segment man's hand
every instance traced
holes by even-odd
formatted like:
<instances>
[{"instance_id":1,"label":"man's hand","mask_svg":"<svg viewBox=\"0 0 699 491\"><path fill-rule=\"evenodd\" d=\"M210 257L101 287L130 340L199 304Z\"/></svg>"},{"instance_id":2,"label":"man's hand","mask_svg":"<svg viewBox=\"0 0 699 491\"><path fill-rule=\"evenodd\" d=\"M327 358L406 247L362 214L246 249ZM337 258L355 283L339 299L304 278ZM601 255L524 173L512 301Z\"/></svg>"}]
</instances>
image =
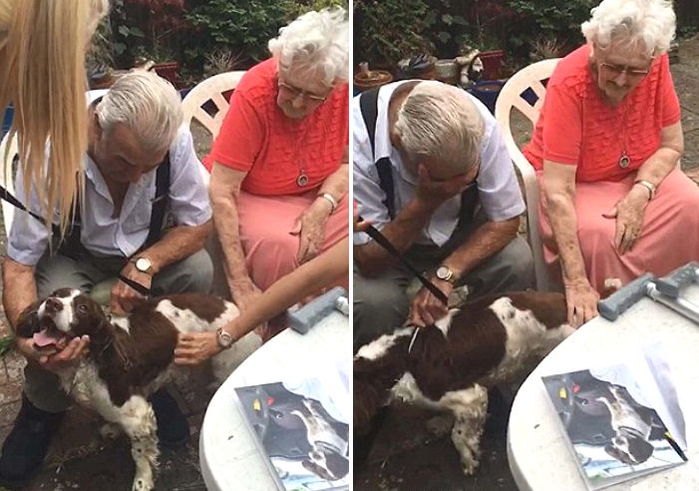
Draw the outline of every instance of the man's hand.
<instances>
[{"instance_id":1,"label":"man's hand","mask_svg":"<svg viewBox=\"0 0 699 491\"><path fill-rule=\"evenodd\" d=\"M592 319L598 315L597 306L600 297L596 290L592 287L587 279L570 282L565 282L565 292L567 307L567 316L568 322L572 327L576 328Z\"/></svg>"},{"instance_id":2,"label":"man's hand","mask_svg":"<svg viewBox=\"0 0 699 491\"><path fill-rule=\"evenodd\" d=\"M222 349L218 342L216 332L207 332L203 333L179 333L178 342L174 352L175 357L174 360L176 364L185 365L192 365L199 364L220 353Z\"/></svg>"},{"instance_id":3,"label":"man's hand","mask_svg":"<svg viewBox=\"0 0 699 491\"><path fill-rule=\"evenodd\" d=\"M262 293L261 291L250 278L247 278L242 280L229 280L229 291L234 302L241 312L245 311Z\"/></svg>"},{"instance_id":4,"label":"man's hand","mask_svg":"<svg viewBox=\"0 0 699 491\"><path fill-rule=\"evenodd\" d=\"M624 254L632 249L632 248L641 234L645 209L650 199L648 190L641 186L634 185L626 196L616 204L614 208L608 213L603 215L606 218L616 218L616 227L614 241L615 246L619 254Z\"/></svg>"},{"instance_id":5,"label":"man's hand","mask_svg":"<svg viewBox=\"0 0 699 491\"><path fill-rule=\"evenodd\" d=\"M427 289L423 287L418 292L412 302L409 316L408 317L408 324L412 324L421 327L425 327L433 324L448 313L448 309L446 305ZM454 288L452 284L432 277L431 282L448 297Z\"/></svg>"},{"instance_id":6,"label":"man's hand","mask_svg":"<svg viewBox=\"0 0 699 491\"><path fill-rule=\"evenodd\" d=\"M473 181L476 171L458 175L450 179L442 181L434 180L430 177L429 173L425 165L421 164L418 167L418 183L415 192L415 198L426 207L430 210L436 210L441 204L465 190Z\"/></svg>"},{"instance_id":7,"label":"man's hand","mask_svg":"<svg viewBox=\"0 0 699 491\"><path fill-rule=\"evenodd\" d=\"M121 280L119 280L112 289L110 306L112 314L119 315L123 315L129 312L138 304L146 300L146 297L142 295ZM132 262L128 262L121 272L121 275L142 285L147 289L151 288L153 278L150 274L139 271Z\"/></svg>"},{"instance_id":8,"label":"man's hand","mask_svg":"<svg viewBox=\"0 0 699 491\"><path fill-rule=\"evenodd\" d=\"M89 338L86 334L85 336L73 338L70 342L61 344L57 347L60 351L50 355L43 354L35 349L33 340L26 338L17 338L16 343L16 348L19 353L29 360L38 362L41 367L47 370L57 373L74 365L88 353Z\"/></svg>"},{"instance_id":9,"label":"man's hand","mask_svg":"<svg viewBox=\"0 0 699 491\"><path fill-rule=\"evenodd\" d=\"M314 258L320 253L325 236L325 227L332 210L331 204L326 200L321 198L316 200L305 210L297 218L294 226L290 234L299 236L299 247L297 255L297 261L302 264Z\"/></svg>"}]
</instances>

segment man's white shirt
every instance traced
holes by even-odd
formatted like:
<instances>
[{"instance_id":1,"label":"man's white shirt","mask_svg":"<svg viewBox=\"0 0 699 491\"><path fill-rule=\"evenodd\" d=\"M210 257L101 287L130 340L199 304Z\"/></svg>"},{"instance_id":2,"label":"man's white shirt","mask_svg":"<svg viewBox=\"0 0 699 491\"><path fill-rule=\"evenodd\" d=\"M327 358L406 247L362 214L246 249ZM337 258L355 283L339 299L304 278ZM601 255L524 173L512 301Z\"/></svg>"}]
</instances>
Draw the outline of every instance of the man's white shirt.
<instances>
[{"instance_id":1,"label":"man's white shirt","mask_svg":"<svg viewBox=\"0 0 699 491\"><path fill-rule=\"evenodd\" d=\"M378 108L375 137L375 153L373 157L367 129L362 117L358 95L352 100L353 136L353 186L354 198L358 204L360 215L380 230L391 221L384 203L385 193L381 188L375 162L387 156L390 160L394 187L396 216L408 202L414 199L418 176L412 176L406 169L397 150L390 143L388 123L388 105L395 88L408 81L400 81L380 87L378 95ZM464 97L469 97L482 115L484 123L484 132L480 154L481 164L477 179L479 202L489 220L503 221L517 216L524 212L525 206L510 157L495 119L481 102L464 91ZM457 195L444 202L435 212L422 231L416 243L443 245L450 237L458 224L461 207L461 196ZM365 233L356 232L353 239L355 245L362 245L372 240Z\"/></svg>"}]
</instances>

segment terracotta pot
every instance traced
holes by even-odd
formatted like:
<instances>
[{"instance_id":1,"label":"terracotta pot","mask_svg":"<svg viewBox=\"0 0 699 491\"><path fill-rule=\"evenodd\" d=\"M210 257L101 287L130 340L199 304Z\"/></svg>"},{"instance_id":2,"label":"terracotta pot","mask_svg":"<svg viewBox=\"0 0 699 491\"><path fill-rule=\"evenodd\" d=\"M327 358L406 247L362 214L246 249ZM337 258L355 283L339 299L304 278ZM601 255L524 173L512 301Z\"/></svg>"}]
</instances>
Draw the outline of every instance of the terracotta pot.
<instances>
[{"instance_id":1,"label":"terracotta pot","mask_svg":"<svg viewBox=\"0 0 699 491\"><path fill-rule=\"evenodd\" d=\"M179 62L173 61L174 62L159 63L154 65L153 68L158 75L164 78L170 82L174 85L176 84L179 78L179 74L178 72L179 66Z\"/></svg>"},{"instance_id":2,"label":"terracotta pot","mask_svg":"<svg viewBox=\"0 0 699 491\"><path fill-rule=\"evenodd\" d=\"M504 59L504 50L495 50L493 51L489 51L481 52L479 56L483 64L483 80L495 80L500 78L501 76L500 70Z\"/></svg>"},{"instance_id":3,"label":"terracotta pot","mask_svg":"<svg viewBox=\"0 0 699 491\"><path fill-rule=\"evenodd\" d=\"M354 85L360 92L365 90L384 85L391 82L393 80L393 76L390 72L383 70L369 70L371 71L357 73L354 77Z\"/></svg>"}]
</instances>

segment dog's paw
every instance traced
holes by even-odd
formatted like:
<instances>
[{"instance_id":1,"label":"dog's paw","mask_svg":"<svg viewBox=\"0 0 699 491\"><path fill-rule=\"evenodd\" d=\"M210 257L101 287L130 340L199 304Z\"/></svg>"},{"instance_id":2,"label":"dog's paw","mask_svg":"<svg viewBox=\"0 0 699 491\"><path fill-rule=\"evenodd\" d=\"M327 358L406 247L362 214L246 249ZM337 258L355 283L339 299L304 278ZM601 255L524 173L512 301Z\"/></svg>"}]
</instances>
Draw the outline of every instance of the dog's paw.
<instances>
[{"instance_id":1,"label":"dog's paw","mask_svg":"<svg viewBox=\"0 0 699 491\"><path fill-rule=\"evenodd\" d=\"M113 423L106 423L101 426L99 432L102 438L108 440L114 440L118 438L122 432L120 427Z\"/></svg>"},{"instance_id":2,"label":"dog's paw","mask_svg":"<svg viewBox=\"0 0 699 491\"><path fill-rule=\"evenodd\" d=\"M467 476L471 476L475 474L477 469L479 465L479 461L474 459L469 459L469 461L467 462L462 461L462 469L465 475Z\"/></svg>"},{"instance_id":3,"label":"dog's paw","mask_svg":"<svg viewBox=\"0 0 699 491\"><path fill-rule=\"evenodd\" d=\"M437 437L441 437L449 434L451 431L454 424L454 419L452 415L448 414L444 414L442 415L438 415L431 418L426 422L426 427L429 432L433 435Z\"/></svg>"},{"instance_id":4,"label":"dog's paw","mask_svg":"<svg viewBox=\"0 0 699 491\"><path fill-rule=\"evenodd\" d=\"M153 480L143 477L136 477L133 482L132 491L150 491L154 489L154 485Z\"/></svg>"}]
</instances>

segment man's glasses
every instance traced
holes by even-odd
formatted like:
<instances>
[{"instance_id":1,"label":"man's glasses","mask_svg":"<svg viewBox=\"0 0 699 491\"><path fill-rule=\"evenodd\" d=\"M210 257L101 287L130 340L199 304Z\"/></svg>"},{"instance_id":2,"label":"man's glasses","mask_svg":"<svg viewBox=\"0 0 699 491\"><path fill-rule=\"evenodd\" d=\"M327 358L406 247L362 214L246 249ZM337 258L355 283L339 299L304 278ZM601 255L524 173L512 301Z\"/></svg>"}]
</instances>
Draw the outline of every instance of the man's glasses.
<instances>
[{"instance_id":1,"label":"man's glasses","mask_svg":"<svg viewBox=\"0 0 699 491\"><path fill-rule=\"evenodd\" d=\"M278 84L279 88L286 91L287 95L293 99L295 99L300 96L306 99L310 100L314 102L323 102L327 99L328 95L321 96L307 92L292 86L281 81L279 81Z\"/></svg>"},{"instance_id":2,"label":"man's glasses","mask_svg":"<svg viewBox=\"0 0 699 491\"><path fill-rule=\"evenodd\" d=\"M644 78L649 72L649 70L644 70L621 65L617 65L606 63L600 63L599 66L605 70L611 75L615 78L619 76L623 73L630 79L638 80Z\"/></svg>"}]
</instances>

